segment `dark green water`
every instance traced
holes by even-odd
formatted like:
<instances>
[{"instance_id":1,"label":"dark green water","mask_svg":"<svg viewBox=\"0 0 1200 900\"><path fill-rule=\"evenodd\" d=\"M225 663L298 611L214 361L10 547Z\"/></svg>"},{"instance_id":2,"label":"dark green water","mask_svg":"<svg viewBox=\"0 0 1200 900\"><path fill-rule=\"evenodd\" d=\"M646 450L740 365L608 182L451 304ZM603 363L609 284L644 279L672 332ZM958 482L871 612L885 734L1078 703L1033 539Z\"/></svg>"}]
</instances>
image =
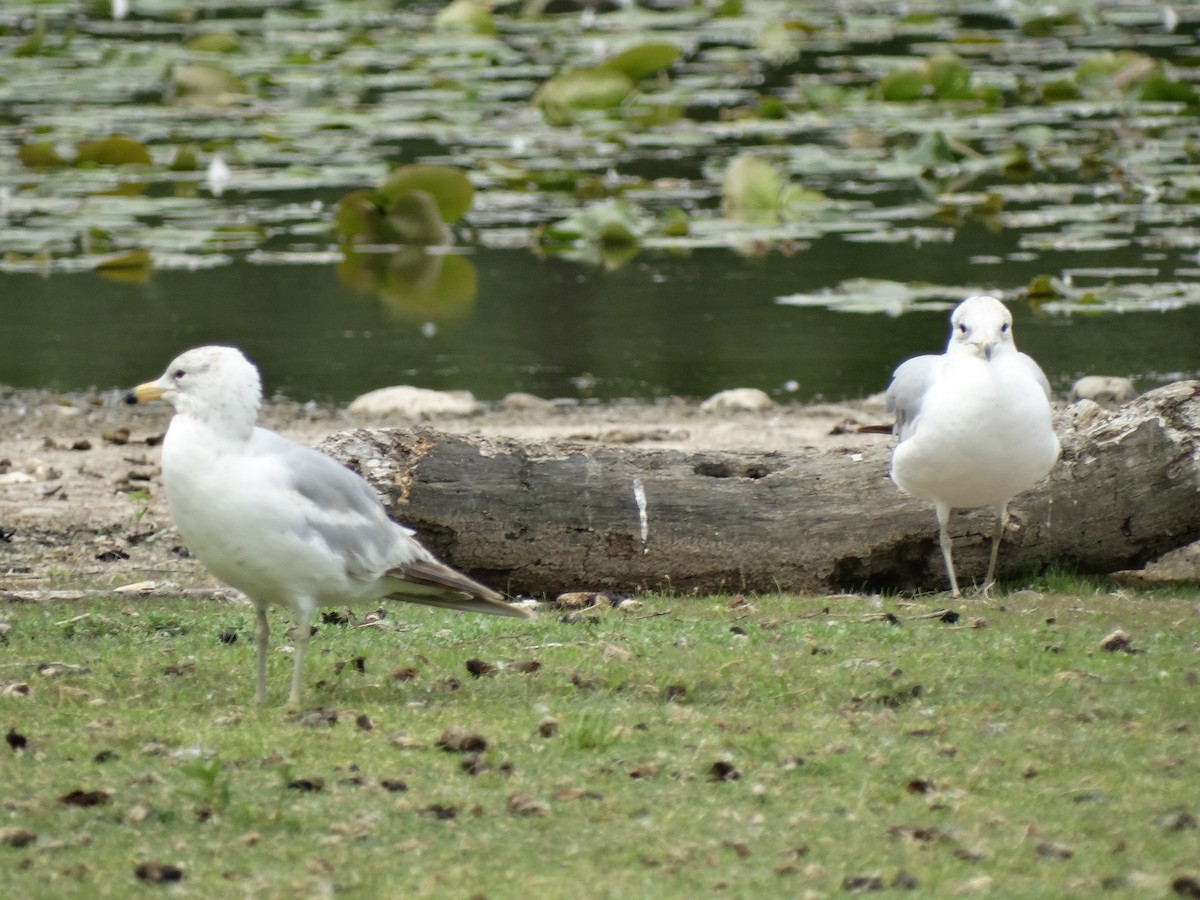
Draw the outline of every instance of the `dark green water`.
<instances>
[{"instance_id":1,"label":"dark green water","mask_svg":"<svg viewBox=\"0 0 1200 900\"><path fill-rule=\"evenodd\" d=\"M540 261L527 251L479 250L469 256L478 273L478 297L464 318L439 324L431 335L419 320L399 320L373 296L353 293L342 284L331 265L258 265L245 262L194 272L157 272L143 285L125 285L88 274L0 276L4 313L0 342L0 384L63 390L122 388L157 375L176 352L205 342L240 345L261 367L268 393L280 392L293 399L342 402L381 385L407 383L438 389L468 389L490 401L518 389L550 397L651 398L669 395L700 397L730 386L757 386L782 399L846 399L882 390L894 366L909 355L941 349L947 336L946 310L866 315L778 304L775 298L799 291L816 291L848 278L936 273L938 281L1011 289L1033 276L1019 262L1003 266L1004 283L985 282L960 241L923 247L856 247L829 238L790 258L777 253L748 259L727 251L699 250L683 255L647 252L615 272L555 260ZM1197 373L1200 306L1162 312L1070 316L1039 314L1026 302L1012 302L1019 346L1039 360L1060 392L1082 373L1128 375L1144 387Z\"/></svg>"}]
</instances>

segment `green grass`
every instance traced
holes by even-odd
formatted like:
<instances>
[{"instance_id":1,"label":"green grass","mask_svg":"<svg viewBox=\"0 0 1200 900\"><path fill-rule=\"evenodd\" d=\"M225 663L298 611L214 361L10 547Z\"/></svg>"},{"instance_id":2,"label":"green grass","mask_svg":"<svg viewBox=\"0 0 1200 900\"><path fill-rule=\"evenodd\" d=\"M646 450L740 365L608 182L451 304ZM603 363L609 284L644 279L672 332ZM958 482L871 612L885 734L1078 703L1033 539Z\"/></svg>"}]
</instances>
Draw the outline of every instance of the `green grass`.
<instances>
[{"instance_id":1,"label":"green grass","mask_svg":"<svg viewBox=\"0 0 1200 900\"><path fill-rule=\"evenodd\" d=\"M570 624L551 611L534 623L445 615L393 604L382 629L321 625L307 667L308 701L327 713L295 717L279 707L253 707L252 618L243 607L219 603L134 601L0 608L11 629L0 651L0 725L23 750L0 747L0 828L28 828L37 838L24 847L0 846L6 897L182 896L547 897L825 896L907 872L922 897L974 892L992 896L1165 895L1175 879L1200 876L1200 706L1197 591L1113 593L1104 586L1057 574L1054 594L1026 591L955 604L957 624L923 617L948 599L768 597L732 609L727 598L648 597L637 615L606 611ZM291 661L277 614L269 671L272 704L283 703ZM451 725L483 736L488 747L473 758L437 747ZM178 866L183 879L168 888L139 881L134 868L145 861ZM1134 653L1100 651L1100 639L1119 626L1131 636ZM73 791L104 791L108 801L84 808L59 801ZM498 667L492 676L471 677L464 664L474 657ZM81 667L38 672L47 661Z\"/></svg>"}]
</instances>

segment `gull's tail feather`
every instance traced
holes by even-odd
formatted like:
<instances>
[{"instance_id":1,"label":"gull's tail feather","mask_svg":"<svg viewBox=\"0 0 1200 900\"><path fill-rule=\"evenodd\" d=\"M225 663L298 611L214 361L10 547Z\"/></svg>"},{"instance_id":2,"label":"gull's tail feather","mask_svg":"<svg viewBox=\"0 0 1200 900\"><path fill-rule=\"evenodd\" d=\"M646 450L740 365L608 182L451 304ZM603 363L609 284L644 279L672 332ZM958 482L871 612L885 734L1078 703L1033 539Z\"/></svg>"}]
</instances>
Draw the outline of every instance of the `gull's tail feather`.
<instances>
[{"instance_id":1,"label":"gull's tail feather","mask_svg":"<svg viewBox=\"0 0 1200 900\"><path fill-rule=\"evenodd\" d=\"M394 589L387 597L394 599L458 611L530 619L534 616L528 611L505 602L501 594L436 561L420 559L388 570L384 575L392 581Z\"/></svg>"}]
</instances>

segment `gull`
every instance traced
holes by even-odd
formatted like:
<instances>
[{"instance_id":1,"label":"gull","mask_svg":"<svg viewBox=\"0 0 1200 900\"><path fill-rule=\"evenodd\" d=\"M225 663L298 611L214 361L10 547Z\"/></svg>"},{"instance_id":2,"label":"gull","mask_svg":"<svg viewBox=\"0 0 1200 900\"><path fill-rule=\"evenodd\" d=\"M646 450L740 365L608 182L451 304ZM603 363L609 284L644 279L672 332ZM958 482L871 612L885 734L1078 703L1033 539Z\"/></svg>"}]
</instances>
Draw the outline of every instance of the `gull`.
<instances>
[{"instance_id":1,"label":"gull","mask_svg":"<svg viewBox=\"0 0 1200 900\"><path fill-rule=\"evenodd\" d=\"M952 542L946 528L952 509L990 507L995 515L990 561L981 594L988 596L994 583L999 547L1010 498L1034 486L1052 469L1061 449L1051 424L1050 389L1043 371L1031 357L1018 351L1014 342L1011 312L992 296L972 296L963 301L951 315L952 332L945 354L911 357L897 368L886 394L887 411L895 414L894 432L900 437L891 459L891 478L903 492L934 503L939 529L939 540L953 596L961 596L952 559Z\"/></svg>"},{"instance_id":2,"label":"gull","mask_svg":"<svg viewBox=\"0 0 1200 900\"><path fill-rule=\"evenodd\" d=\"M219 579L248 595L256 610L256 702L266 703L266 653L269 636L268 607L290 608L295 619L295 657L288 706L299 707L304 699L302 673L314 612L321 606L365 604L388 598L466 612L529 618L529 612L504 602L500 594L442 564L413 537L414 531L389 519L374 489L363 478L324 454L255 425L262 396L259 372L238 349L207 345L184 352L171 362L160 379L137 386L125 399L129 404L164 399L175 409L162 446L162 472L170 514L190 551Z\"/></svg>"}]
</instances>

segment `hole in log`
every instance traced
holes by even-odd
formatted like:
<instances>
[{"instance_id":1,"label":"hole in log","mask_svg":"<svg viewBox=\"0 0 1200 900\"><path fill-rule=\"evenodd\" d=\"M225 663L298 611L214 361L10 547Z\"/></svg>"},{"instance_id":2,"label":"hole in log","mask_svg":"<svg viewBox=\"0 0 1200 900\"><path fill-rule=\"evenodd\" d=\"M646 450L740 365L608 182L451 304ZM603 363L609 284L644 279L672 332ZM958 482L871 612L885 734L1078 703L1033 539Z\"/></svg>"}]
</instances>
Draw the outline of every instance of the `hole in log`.
<instances>
[{"instance_id":1,"label":"hole in log","mask_svg":"<svg viewBox=\"0 0 1200 900\"><path fill-rule=\"evenodd\" d=\"M695 474L707 477L724 478L739 477L753 479L760 479L770 474L772 469L760 462L751 463L740 465L726 461L707 461L697 463L693 470Z\"/></svg>"}]
</instances>

